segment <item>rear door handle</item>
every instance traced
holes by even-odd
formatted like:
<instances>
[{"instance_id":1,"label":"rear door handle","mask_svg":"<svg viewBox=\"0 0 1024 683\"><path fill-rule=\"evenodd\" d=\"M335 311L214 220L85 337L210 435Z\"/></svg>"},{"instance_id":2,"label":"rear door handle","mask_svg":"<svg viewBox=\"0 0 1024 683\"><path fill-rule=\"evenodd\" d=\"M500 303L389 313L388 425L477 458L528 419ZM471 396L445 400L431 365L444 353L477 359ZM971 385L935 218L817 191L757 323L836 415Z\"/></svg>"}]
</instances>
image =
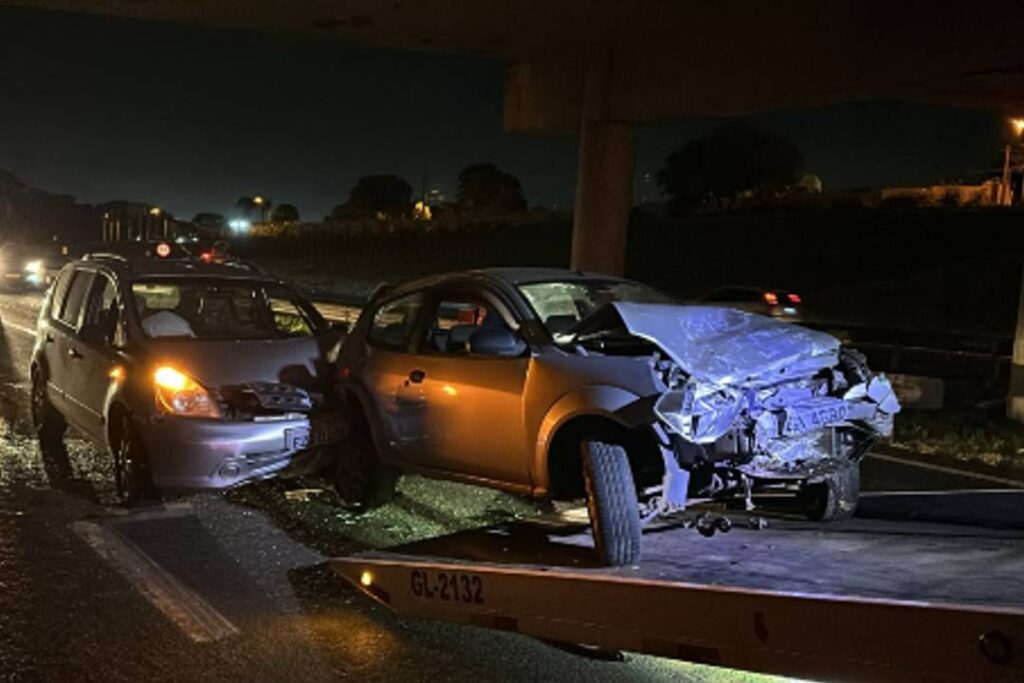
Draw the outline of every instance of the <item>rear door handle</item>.
<instances>
[{"instance_id":1,"label":"rear door handle","mask_svg":"<svg viewBox=\"0 0 1024 683\"><path fill-rule=\"evenodd\" d=\"M76 359L80 359L84 356L74 348L69 348L68 354L71 358Z\"/></svg>"},{"instance_id":2,"label":"rear door handle","mask_svg":"<svg viewBox=\"0 0 1024 683\"><path fill-rule=\"evenodd\" d=\"M411 372L409 376L407 384L410 383L418 384L422 382L425 378L426 373L423 370L417 369Z\"/></svg>"}]
</instances>

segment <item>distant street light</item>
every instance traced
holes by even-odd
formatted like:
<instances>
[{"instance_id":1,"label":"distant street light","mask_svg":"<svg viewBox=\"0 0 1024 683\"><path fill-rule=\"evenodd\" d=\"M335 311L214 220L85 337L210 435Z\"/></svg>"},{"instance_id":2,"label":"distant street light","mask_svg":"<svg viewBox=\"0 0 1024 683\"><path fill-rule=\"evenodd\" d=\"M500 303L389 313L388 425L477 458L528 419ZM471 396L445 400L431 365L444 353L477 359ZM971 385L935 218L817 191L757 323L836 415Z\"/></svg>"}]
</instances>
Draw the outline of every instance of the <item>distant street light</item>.
<instances>
[{"instance_id":1,"label":"distant street light","mask_svg":"<svg viewBox=\"0 0 1024 683\"><path fill-rule=\"evenodd\" d=\"M258 195L253 198L253 203L257 205L262 205L265 203L265 199L261 196Z\"/></svg>"},{"instance_id":2,"label":"distant street light","mask_svg":"<svg viewBox=\"0 0 1024 683\"><path fill-rule=\"evenodd\" d=\"M1010 119L1010 124L1014 131L1015 135L1019 138L1024 134L1024 116L1019 118L1014 118Z\"/></svg>"},{"instance_id":3,"label":"distant street light","mask_svg":"<svg viewBox=\"0 0 1024 683\"><path fill-rule=\"evenodd\" d=\"M154 216L159 216L161 213L161 209L158 207L154 207L149 210L150 214Z\"/></svg>"}]
</instances>

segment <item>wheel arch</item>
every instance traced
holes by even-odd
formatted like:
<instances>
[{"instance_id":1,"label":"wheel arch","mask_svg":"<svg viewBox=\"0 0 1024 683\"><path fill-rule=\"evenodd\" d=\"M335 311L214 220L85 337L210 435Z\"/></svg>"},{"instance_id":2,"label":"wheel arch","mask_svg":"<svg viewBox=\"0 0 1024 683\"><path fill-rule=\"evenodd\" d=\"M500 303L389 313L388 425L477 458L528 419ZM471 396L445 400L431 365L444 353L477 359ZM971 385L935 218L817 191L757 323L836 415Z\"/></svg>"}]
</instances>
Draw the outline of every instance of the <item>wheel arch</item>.
<instances>
[{"instance_id":1,"label":"wheel arch","mask_svg":"<svg viewBox=\"0 0 1024 683\"><path fill-rule=\"evenodd\" d=\"M650 484L652 478L660 478L663 467L656 438L642 406L643 398L621 388L606 386L593 386L566 396L554 405L542 423L538 436L534 473L535 491L538 496L545 495L554 498L578 498L583 492L581 442L588 437L619 443L626 447L637 484L642 486Z\"/></svg>"}]
</instances>

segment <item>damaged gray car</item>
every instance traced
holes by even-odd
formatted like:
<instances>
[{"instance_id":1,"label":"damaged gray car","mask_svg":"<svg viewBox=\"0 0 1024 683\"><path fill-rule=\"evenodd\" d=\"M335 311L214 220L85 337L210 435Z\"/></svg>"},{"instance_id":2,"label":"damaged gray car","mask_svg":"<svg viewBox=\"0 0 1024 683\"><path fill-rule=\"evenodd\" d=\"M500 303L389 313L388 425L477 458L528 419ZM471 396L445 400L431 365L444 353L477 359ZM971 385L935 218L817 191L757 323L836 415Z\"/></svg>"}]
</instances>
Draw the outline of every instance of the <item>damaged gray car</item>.
<instances>
[{"instance_id":1,"label":"damaged gray car","mask_svg":"<svg viewBox=\"0 0 1024 683\"><path fill-rule=\"evenodd\" d=\"M616 566L639 561L643 526L660 516L680 512L693 500L744 496L749 507L755 489L793 490L810 519L840 520L853 514L859 493L859 462L875 440L890 435L899 405L887 379L868 370L863 357L827 334L729 308L678 305L645 285L605 276L548 269L492 269L439 276L397 288L367 307L341 350L339 365L354 432L337 460L336 485L341 496L357 507L382 503L393 492L396 473L407 471L489 486L537 498L586 499L596 548L605 562Z\"/></svg>"}]
</instances>

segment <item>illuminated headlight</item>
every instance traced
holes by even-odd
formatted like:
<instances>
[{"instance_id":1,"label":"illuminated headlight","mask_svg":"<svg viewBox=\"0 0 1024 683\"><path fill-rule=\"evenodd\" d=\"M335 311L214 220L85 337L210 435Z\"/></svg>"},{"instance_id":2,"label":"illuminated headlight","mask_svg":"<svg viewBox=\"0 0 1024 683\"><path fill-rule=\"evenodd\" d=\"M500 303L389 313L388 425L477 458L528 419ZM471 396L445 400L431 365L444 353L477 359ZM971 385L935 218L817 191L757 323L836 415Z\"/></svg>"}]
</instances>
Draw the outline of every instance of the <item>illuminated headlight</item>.
<instances>
[{"instance_id":1,"label":"illuminated headlight","mask_svg":"<svg viewBox=\"0 0 1024 683\"><path fill-rule=\"evenodd\" d=\"M38 275L42 273L43 269L43 265L41 260L34 260L26 263L24 267L24 271L31 274Z\"/></svg>"},{"instance_id":2,"label":"illuminated headlight","mask_svg":"<svg viewBox=\"0 0 1024 683\"><path fill-rule=\"evenodd\" d=\"M222 418L222 410L212 399L207 390L189 376L170 366L159 366L154 374L154 384L157 408L162 412L178 416L208 418Z\"/></svg>"}]
</instances>

